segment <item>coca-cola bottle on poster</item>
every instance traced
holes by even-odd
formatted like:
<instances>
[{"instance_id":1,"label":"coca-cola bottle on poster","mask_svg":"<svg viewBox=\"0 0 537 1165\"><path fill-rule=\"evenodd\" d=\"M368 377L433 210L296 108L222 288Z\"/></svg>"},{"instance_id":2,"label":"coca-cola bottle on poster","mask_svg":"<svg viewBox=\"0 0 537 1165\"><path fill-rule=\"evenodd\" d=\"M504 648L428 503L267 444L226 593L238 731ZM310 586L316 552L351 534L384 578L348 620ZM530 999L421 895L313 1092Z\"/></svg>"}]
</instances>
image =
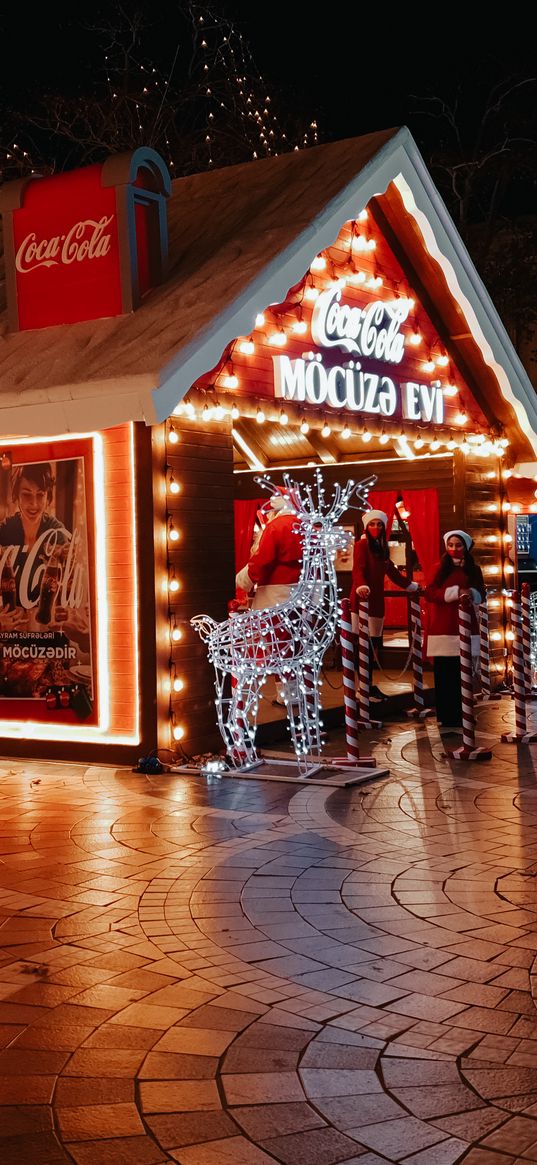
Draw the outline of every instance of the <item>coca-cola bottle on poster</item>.
<instances>
[{"instance_id":1,"label":"coca-cola bottle on poster","mask_svg":"<svg viewBox=\"0 0 537 1165\"><path fill-rule=\"evenodd\" d=\"M60 585L60 566L56 556L52 556L45 569L40 590L39 601L35 617L37 622L41 624L47 624L51 621L53 605Z\"/></svg>"},{"instance_id":2,"label":"coca-cola bottle on poster","mask_svg":"<svg viewBox=\"0 0 537 1165\"><path fill-rule=\"evenodd\" d=\"M1 589L1 596L4 609L11 611L15 610L16 602L16 579L11 565L7 562L2 570Z\"/></svg>"}]
</instances>

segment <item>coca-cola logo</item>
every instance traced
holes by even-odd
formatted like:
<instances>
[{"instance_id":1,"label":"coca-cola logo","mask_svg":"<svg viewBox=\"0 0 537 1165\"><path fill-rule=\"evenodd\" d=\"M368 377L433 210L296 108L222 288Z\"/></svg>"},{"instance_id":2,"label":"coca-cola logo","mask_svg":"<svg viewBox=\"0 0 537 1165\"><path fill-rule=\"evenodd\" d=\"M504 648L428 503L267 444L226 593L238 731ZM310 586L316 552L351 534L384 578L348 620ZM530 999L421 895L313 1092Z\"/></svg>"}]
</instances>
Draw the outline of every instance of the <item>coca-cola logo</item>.
<instances>
[{"instance_id":1,"label":"coca-cola logo","mask_svg":"<svg viewBox=\"0 0 537 1165\"><path fill-rule=\"evenodd\" d=\"M89 218L77 222L64 234L38 240L36 233L31 232L24 238L17 251L15 263L18 272L25 274L42 267L50 267L61 264L65 265L104 257L109 253L111 244L111 233L106 233L115 216L103 216L97 221Z\"/></svg>"}]
</instances>

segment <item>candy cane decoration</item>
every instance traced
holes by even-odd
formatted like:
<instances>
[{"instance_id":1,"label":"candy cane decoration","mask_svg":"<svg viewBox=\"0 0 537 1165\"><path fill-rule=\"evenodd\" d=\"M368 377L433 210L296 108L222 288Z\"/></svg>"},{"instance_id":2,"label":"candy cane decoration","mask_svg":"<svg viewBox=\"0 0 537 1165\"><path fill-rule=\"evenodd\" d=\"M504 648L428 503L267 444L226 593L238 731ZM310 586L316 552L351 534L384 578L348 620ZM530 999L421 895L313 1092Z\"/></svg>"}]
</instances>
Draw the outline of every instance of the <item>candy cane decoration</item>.
<instances>
[{"instance_id":1,"label":"candy cane decoration","mask_svg":"<svg viewBox=\"0 0 537 1165\"><path fill-rule=\"evenodd\" d=\"M505 743L529 743L537 740L537 734L527 732L526 708L526 679L521 601L517 595L513 595L511 606L511 623L514 634L512 654L513 664L513 682L515 709L515 732L502 734L501 740Z\"/></svg>"},{"instance_id":2,"label":"candy cane decoration","mask_svg":"<svg viewBox=\"0 0 537 1165\"><path fill-rule=\"evenodd\" d=\"M377 761L371 756L361 757L358 745L358 736L359 728L357 718L357 706L355 689L354 640L349 599L342 599L340 606L341 611L340 624L340 639L342 662L343 690L347 760L349 764L365 767L375 767ZM341 764L342 758L338 758Z\"/></svg>"},{"instance_id":3,"label":"candy cane decoration","mask_svg":"<svg viewBox=\"0 0 537 1165\"><path fill-rule=\"evenodd\" d=\"M521 589L521 609L522 631L524 666L526 699L532 698L532 679L531 656L531 639L530 616L530 598L531 590L528 583L523 583Z\"/></svg>"},{"instance_id":4,"label":"candy cane decoration","mask_svg":"<svg viewBox=\"0 0 537 1165\"><path fill-rule=\"evenodd\" d=\"M487 597L479 608L480 660L480 672L481 692L476 703L484 703L493 700L501 699L500 693L493 693L491 681L490 661L489 621L488 604Z\"/></svg>"},{"instance_id":5,"label":"candy cane decoration","mask_svg":"<svg viewBox=\"0 0 537 1165\"><path fill-rule=\"evenodd\" d=\"M381 721L371 721L370 716L370 648L369 625L369 603L367 598L359 599L358 608L358 689L359 711L358 725L363 728L377 727L381 726Z\"/></svg>"},{"instance_id":6,"label":"candy cane decoration","mask_svg":"<svg viewBox=\"0 0 537 1165\"><path fill-rule=\"evenodd\" d=\"M486 760L492 758L492 752L482 747L476 747L475 738L475 725L473 679L473 670L471 646L471 632L472 602L469 595L463 595L459 602L459 630L460 652L461 690L463 728L463 745L455 749L446 749L445 754L453 759L470 760Z\"/></svg>"},{"instance_id":7,"label":"candy cane decoration","mask_svg":"<svg viewBox=\"0 0 537 1165\"><path fill-rule=\"evenodd\" d=\"M412 656L414 707L408 710L407 715L412 718L422 719L431 713L431 709L425 708L423 673L423 636L420 600L415 591L410 598L411 612Z\"/></svg>"}]
</instances>

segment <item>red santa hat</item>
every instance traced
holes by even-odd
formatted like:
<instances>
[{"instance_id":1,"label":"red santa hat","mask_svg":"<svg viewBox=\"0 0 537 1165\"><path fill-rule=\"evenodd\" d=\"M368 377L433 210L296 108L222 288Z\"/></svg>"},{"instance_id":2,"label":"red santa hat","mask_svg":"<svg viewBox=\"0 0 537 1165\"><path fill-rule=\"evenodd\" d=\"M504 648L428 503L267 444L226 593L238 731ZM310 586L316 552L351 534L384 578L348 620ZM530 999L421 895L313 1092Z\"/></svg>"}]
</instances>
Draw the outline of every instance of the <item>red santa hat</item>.
<instances>
[{"instance_id":1,"label":"red santa hat","mask_svg":"<svg viewBox=\"0 0 537 1165\"><path fill-rule=\"evenodd\" d=\"M444 543L447 549L447 543L449 539L454 536L458 537L464 544L468 553L473 545L473 540L469 534L463 530L459 529L454 529L445 533L443 537Z\"/></svg>"},{"instance_id":2,"label":"red santa hat","mask_svg":"<svg viewBox=\"0 0 537 1165\"><path fill-rule=\"evenodd\" d=\"M380 520L383 524L385 528L387 527L388 517L386 513L377 509L372 509L365 512L362 519L364 528L364 531L372 520Z\"/></svg>"}]
</instances>

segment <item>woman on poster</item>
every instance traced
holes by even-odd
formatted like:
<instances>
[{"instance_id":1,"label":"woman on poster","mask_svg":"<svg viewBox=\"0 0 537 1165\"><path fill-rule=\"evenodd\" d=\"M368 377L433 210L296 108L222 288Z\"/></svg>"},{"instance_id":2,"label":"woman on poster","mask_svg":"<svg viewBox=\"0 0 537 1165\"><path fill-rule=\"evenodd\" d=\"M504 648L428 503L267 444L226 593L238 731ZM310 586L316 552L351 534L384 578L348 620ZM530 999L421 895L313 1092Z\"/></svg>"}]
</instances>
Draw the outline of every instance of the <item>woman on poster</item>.
<instances>
[{"instance_id":1,"label":"woman on poster","mask_svg":"<svg viewBox=\"0 0 537 1165\"><path fill-rule=\"evenodd\" d=\"M386 534L388 519L386 512L372 509L364 514L362 519L364 531L360 539L355 542L354 550L350 599L353 633L358 634L358 615L359 601L367 597L369 601L370 673L371 679L374 655L381 646L385 611L384 589L386 576L401 589L413 592L418 589L417 583L410 581L395 565L390 558ZM377 686L370 686L370 695L375 699L385 699L384 695Z\"/></svg>"},{"instance_id":2,"label":"woman on poster","mask_svg":"<svg viewBox=\"0 0 537 1165\"><path fill-rule=\"evenodd\" d=\"M445 553L435 569L431 580L423 592L426 601L430 604L426 648L426 655L433 659L437 721L445 728L461 728L462 722L459 617L458 609L460 596L469 595L473 603L471 615L472 656L477 659L479 655L479 628L476 610L486 597L486 589L482 573L471 553L473 541L470 535L462 530L450 530L444 536Z\"/></svg>"}]
</instances>

